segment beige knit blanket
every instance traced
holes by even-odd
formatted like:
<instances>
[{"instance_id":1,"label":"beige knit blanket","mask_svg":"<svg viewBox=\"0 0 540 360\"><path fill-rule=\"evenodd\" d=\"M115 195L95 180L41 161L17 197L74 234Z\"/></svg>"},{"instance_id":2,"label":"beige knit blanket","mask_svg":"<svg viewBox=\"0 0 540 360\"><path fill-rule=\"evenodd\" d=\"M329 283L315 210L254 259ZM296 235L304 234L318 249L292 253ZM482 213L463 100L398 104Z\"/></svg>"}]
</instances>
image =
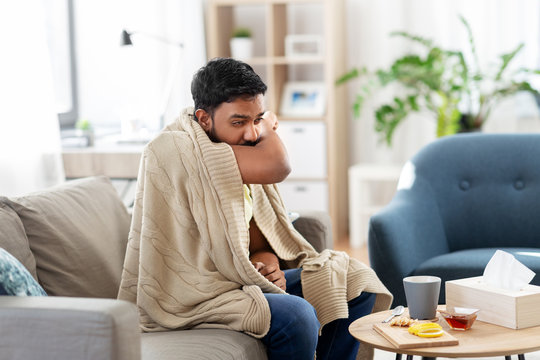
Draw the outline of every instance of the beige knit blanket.
<instances>
[{"instance_id":1,"label":"beige knit blanket","mask_svg":"<svg viewBox=\"0 0 540 360\"><path fill-rule=\"evenodd\" d=\"M230 146L224 143L212 143L199 125L191 118L192 109L186 109L178 120L169 126L145 147L141 161L132 223L118 298L136 303L140 313L140 326L145 331L160 331L170 329L203 328L222 328L242 331L258 338L266 334L270 325L270 310L263 293L283 293L283 291L264 278L249 261L249 233L244 217L243 185L234 154ZM319 254L291 225L276 185L251 185L254 219L278 257L291 266L303 266L302 283L304 297L316 308L321 326L335 319L348 316L347 301L366 291L378 294L374 311L387 309L393 298L371 269L341 252L326 250Z\"/></svg>"}]
</instances>

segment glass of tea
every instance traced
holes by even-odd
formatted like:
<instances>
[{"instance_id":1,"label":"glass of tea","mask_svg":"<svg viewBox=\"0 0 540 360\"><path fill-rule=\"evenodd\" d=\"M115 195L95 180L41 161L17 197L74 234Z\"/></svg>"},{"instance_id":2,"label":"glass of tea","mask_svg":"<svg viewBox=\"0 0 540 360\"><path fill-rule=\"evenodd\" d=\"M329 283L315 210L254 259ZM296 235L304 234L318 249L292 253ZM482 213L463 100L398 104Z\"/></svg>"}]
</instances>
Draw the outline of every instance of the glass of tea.
<instances>
[{"instance_id":1,"label":"glass of tea","mask_svg":"<svg viewBox=\"0 0 540 360\"><path fill-rule=\"evenodd\" d=\"M475 320L476 320L479 309L466 308L458 307L447 307L446 310L438 310L443 317L452 329L457 330L467 330L471 328Z\"/></svg>"}]
</instances>

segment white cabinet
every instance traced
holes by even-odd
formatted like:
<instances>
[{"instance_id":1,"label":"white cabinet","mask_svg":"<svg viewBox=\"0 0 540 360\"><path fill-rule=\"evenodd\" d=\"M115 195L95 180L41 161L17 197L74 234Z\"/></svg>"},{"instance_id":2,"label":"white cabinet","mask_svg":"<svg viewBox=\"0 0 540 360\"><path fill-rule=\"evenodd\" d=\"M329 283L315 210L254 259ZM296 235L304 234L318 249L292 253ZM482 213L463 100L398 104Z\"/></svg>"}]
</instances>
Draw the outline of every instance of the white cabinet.
<instances>
[{"instance_id":1,"label":"white cabinet","mask_svg":"<svg viewBox=\"0 0 540 360\"><path fill-rule=\"evenodd\" d=\"M349 207L350 219L349 223L350 241L351 247L358 248L367 243L368 236L369 220L371 216L381 209L385 205L390 202L394 195L401 171L401 165L357 164L349 168ZM391 186L392 191L388 192L382 191L380 187L378 189L373 187L375 185L381 185L384 183ZM372 195L376 193L378 196L376 203L373 203Z\"/></svg>"},{"instance_id":2,"label":"white cabinet","mask_svg":"<svg viewBox=\"0 0 540 360\"><path fill-rule=\"evenodd\" d=\"M327 139L325 122L320 121L286 121L279 124L278 132L287 149L292 170L287 180L279 185L281 194L286 205L289 210L310 210L329 211L329 189L327 179Z\"/></svg>"},{"instance_id":3,"label":"white cabinet","mask_svg":"<svg viewBox=\"0 0 540 360\"><path fill-rule=\"evenodd\" d=\"M288 121L286 122L280 122L277 132L284 143L287 149L292 170L289 179L316 179L321 180L326 178L327 174L327 158L326 131L325 124L320 121Z\"/></svg>"},{"instance_id":4,"label":"white cabinet","mask_svg":"<svg viewBox=\"0 0 540 360\"><path fill-rule=\"evenodd\" d=\"M299 181L289 180L278 185L284 202L288 210L292 211L301 210L315 210L328 212L328 184L324 181Z\"/></svg>"}]
</instances>

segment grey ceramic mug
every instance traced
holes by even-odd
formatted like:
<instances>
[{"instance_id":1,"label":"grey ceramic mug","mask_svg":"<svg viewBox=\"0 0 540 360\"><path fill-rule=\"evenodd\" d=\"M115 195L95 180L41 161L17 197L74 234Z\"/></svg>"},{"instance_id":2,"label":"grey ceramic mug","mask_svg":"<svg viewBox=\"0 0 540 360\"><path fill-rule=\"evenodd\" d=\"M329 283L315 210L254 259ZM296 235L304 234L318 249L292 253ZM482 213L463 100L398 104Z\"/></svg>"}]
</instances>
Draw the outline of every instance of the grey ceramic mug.
<instances>
[{"instance_id":1,"label":"grey ceramic mug","mask_svg":"<svg viewBox=\"0 0 540 360\"><path fill-rule=\"evenodd\" d=\"M438 302L441 282L441 278L434 276L411 276L403 279L403 283L407 302L407 306L409 310L410 317L414 319L432 319L436 317L436 310Z\"/></svg>"}]
</instances>

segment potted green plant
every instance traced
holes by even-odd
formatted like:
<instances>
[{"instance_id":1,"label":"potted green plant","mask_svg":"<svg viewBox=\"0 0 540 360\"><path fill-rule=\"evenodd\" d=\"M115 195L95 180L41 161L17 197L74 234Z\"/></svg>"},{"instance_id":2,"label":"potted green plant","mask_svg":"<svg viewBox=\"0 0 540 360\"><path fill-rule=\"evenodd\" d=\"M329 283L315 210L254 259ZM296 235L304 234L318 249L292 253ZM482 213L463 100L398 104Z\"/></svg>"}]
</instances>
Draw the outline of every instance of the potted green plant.
<instances>
[{"instance_id":1,"label":"potted green plant","mask_svg":"<svg viewBox=\"0 0 540 360\"><path fill-rule=\"evenodd\" d=\"M236 59L242 60L246 60L250 59L253 55L253 42L251 37L252 33L249 28L241 27L237 27L233 32L230 41L231 56Z\"/></svg>"},{"instance_id":2,"label":"potted green plant","mask_svg":"<svg viewBox=\"0 0 540 360\"><path fill-rule=\"evenodd\" d=\"M86 146L93 146L94 144L94 131L92 126L89 120L87 119L80 119L76 122L75 127L77 136L81 137L86 138Z\"/></svg>"},{"instance_id":3,"label":"potted green plant","mask_svg":"<svg viewBox=\"0 0 540 360\"><path fill-rule=\"evenodd\" d=\"M433 113L437 122L437 137L458 133L459 132L479 130L488 118L494 105L503 98L514 94L519 91L527 91L535 94L539 93L525 79L527 75L539 75L540 71L521 68L511 73L508 69L509 64L522 49L524 45L520 44L511 52L501 55L495 69L482 69L479 64L476 48L471 28L465 18L460 15L460 19L468 34L468 41L473 60L472 64L467 61L462 51L443 49L429 39L404 32L393 32L391 36L398 36L419 44L425 50L420 54L408 54L395 60L388 69L379 69L371 73L365 68L361 69L355 68L337 79L337 84L342 84L356 78L360 78L364 81L353 105L354 116L359 118L364 100L376 90L397 82L403 91L390 102L380 105L375 112L375 129L390 147L395 129L410 113L427 110Z\"/></svg>"}]
</instances>

